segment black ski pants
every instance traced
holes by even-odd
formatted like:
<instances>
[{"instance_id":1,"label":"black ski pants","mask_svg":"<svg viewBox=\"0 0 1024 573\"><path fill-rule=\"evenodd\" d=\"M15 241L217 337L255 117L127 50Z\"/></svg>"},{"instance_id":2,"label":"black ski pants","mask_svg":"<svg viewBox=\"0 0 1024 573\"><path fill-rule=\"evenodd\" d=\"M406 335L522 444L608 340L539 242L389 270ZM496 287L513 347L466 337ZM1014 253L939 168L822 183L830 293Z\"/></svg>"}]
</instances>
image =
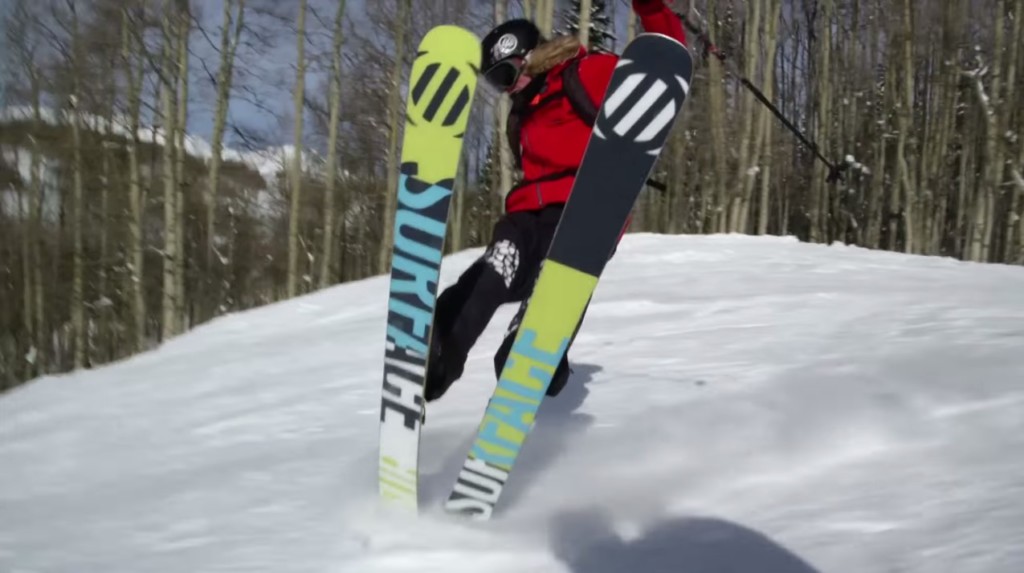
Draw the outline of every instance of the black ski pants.
<instances>
[{"instance_id":1,"label":"black ski pants","mask_svg":"<svg viewBox=\"0 0 1024 573\"><path fill-rule=\"evenodd\" d=\"M552 205L541 210L506 213L494 226L491 241L484 254L465 271L456 282L441 293L438 298L435 313L433 338L440 345L441 359L447 372L446 387L461 375L468 354L501 305L514 302L521 303L494 358L495 376L499 377L514 341L529 298L561 216L563 205ZM569 373L567 354L556 370L548 390L548 395L557 395L566 384Z\"/></svg>"}]
</instances>

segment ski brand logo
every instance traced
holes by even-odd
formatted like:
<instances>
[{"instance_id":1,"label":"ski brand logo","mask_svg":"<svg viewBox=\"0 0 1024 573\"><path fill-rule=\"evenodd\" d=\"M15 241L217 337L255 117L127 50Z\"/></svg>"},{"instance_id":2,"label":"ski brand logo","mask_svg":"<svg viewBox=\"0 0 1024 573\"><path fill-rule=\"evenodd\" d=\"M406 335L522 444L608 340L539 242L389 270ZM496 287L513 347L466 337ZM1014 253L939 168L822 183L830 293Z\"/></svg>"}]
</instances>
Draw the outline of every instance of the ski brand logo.
<instances>
[{"instance_id":1,"label":"ski brand logo","mask_svg":"<svg viewBox=\"0 0 1024 573\"><path fill-rule=\"evenodd\" d=\"M440 116L442 126L449 127L459 124L472 98L472 92L469 79L455 67L443 67L440 63L435 62L427 65L413 87L411 95L411 104L423 119L432 123ZM433 89L429 89L435 81L440 83ZM454 95L454 99L445 104ZM424 97L429 93L430 97Z\"/></svg>"},{"instance_id":2,"label":"ski brand logo","mask_svg":"<svg viewBox=\"0 0 1024 573\"><path fill-rule=\"evenodd\" d=\"M385 223L392 226L391 267L385 326L386 332L383 372L377 379L381 380L378 469L380 499L387 506L416 511L419 505L419 449L425 407L423 388L442 256L454 184L457 174L480 65L479 37L459 26L444 25L433 27L419 43L409 74L399 168L392 199L394 219Z\"/></svg>"},{"instance_id":3,"label":"ski brand logo","mask_svg":"<svg viewBox=\"0 0 1024 573\"><path fill-rule=\"evenodd\" d=\"M515 35L511 33L505 33L495 44L492 50L492 55L495 60L500 60L514 52L518 46L518 41Z\"/></svg>"},{"instance_id":4,"label":"ski brand logo","mask_svg":"<svg viewBox=\"0 0 1024 573\"><path fill-rule=\"evenodd\" d=\"M498 498L509 475L506 470L494 467L481 460L475 459L468 459L464 464L450 497L445 504L445 510L471 515L477 519L488 519L492 514Z\"/></svg>"},{"instance_id":5,"label":"ski brand logo","mask_svg":"<svg viewBox=\"0 0 1024 573\"><path fill-rule=\"evenodd\" d=\"M497 468L508 469L518 454L525 438L534 422L534 417L554 373L569 343L568 338L562 339L558 347L552 351L542 348L537 344L538 332L534 329L527 328L516 338L492 398L485 412L483 421L478 432L478 437L472 446L471 455Z\"/></svg>"},{"instance_id":6,"label":"ski brand logo","mask_svg":"<svg viewBox=\"0 0 1024 573\"><path fill-rule=\"evenodd\" d=\"M690 82L678 74L667 80L643 71L637 71L629 74L615 90L606 98L601 111L603 117L595 125L594 134L603 139L609 139L602 127L610 127L617 136L630 139L639 144L653 144L653 148L646 150L650 155L658 153L670 127L687 96ZM616 68L633 66L633 61L622 58Z\"/></svg>"},{"instance_id":7,"label":"ski brand logo","mask_svg":"<svg viewBox=\"0 0 1024 573\"><path fill-rule=\"evenodd\" d=\"M411 176L415 171L415 164L406 164L400 177L395 224L395 244L389 297L383 398L381 409L381 422L386 424L388 411L396 413L406 428L413 431L422 420L423 403L421 391L424 379L430 329L433 317L446 225L440 214L447 212L452 192L449 186L450 180L431 186Z\"/></svg>"},{"instance_id":8,"label":"ski brand logo","mask_svg":"<svg viewBox=\"0 0 1024 573\"><path fill-rule=\"evenodd\" d=\"M488 519L507 479L510 469L535 421L535 416L553 375L569 343L569 339L565 337L553 352L540 347L537 330L526 328L516 340L488 407L469 456L460 473L451 497L446 503L446 510L471 514L480 519Z\"/></svg>"}]
</instances>

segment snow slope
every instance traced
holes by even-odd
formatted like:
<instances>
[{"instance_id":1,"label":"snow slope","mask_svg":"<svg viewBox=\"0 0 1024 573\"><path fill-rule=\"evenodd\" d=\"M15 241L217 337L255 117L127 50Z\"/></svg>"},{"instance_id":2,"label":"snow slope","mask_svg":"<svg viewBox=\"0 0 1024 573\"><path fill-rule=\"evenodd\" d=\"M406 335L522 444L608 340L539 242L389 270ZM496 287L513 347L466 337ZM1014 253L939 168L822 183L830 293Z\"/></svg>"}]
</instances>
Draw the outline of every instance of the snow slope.
<instances>
[{"instance_id":1,"label":"snow slope","mask_svg":"<svg viewBox=\"0 0 1024 573\"><path fill-rule=\"evenodd\" d=\"M820 245L779 238L628 235L609 267L571 356L577 373L563 394L546 402L492 523L459 522L440 511L493 384L490 357L514 308L503 308L473 353L465 377L430 413L423 441L425 511L418 520L390 514L376 505L376 441L386 284L383 276L215 321L146 355L96 371L40 380L0 398L0 571L7 573L390 572L395 571L801 573L1018 573L1024 570L1024 269ZM443 284L449 284L480 251L474 249L446 259Z\"/></svg>"}]
</instances>

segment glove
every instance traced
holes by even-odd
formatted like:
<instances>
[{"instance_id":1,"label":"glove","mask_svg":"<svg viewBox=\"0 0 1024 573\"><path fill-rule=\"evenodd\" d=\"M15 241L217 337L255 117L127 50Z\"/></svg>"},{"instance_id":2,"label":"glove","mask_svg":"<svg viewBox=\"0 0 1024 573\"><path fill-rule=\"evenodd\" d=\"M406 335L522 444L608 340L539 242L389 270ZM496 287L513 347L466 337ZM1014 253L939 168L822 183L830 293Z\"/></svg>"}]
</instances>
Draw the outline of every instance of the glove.
<instances>
[{"instance_id":1,"label":"glove","mask_svg":"<svg viewBox=\"0 0 1024 573\"><path fill-rule=\"evenodd\" d=\"M635 13L639 16L645 16L658 13L666 9L666 6L663 0L632 0L632 6Z\"/></svg>"}]
</instances>

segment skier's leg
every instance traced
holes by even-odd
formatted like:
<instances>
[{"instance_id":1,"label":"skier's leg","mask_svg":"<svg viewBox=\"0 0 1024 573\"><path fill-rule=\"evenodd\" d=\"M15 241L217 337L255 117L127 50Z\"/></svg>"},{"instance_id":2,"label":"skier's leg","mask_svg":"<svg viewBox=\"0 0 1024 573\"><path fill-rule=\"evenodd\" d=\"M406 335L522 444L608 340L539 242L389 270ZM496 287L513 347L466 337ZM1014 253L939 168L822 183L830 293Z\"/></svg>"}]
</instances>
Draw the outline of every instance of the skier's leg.
<instances>
[{"instance_id":1,"label":"skier's leg","mask_svg":"<svg viewBox=\"0 0 1024 573\"><path fill-rule=\"evenodd\" d=\"M459 315L467 299L474 289L485 267L484 259L478 259L460 275L456 282L444 290L437 298L433 323L433 338L437 336L446 337L450 333L455 317Z\"/></svg>"},{"instance_id":2,"label":"skier's leg","mask_svg":"<svg viewBox=\"0 0 1024 573\"><path fill-rule=\"evenodd\" d=\"M431 401L441 397L453 383L461 377L468 353L489 323L495 311L510 299L510 291L518 279L521 246L525 239L521 230L523 214L514 213L505 216L495 225L491 242L483 256L464 272L457 282L446 290L438 297L425 392L426 400Z\"/></svg>"},{"instance_id":3,"label":"skier's leg","mask_svg":"<svg viewBox=\"0 0 1024 573\"><path fill-rule=\"evenodd\" d=\"M513 292L511 301L522 301L520 307L510 323L503 340L494 357L494 363L496 378L500 376L517 334L531 294L540 271L540 266L545 257L558 225L563 209L563 205L556 205L547 208L539 213L533 223L533 236L537 239L529 245L530 250L524 253L522 270L522 280L519 284L519 288ZM568 348L553 376L547 392L551 396L557 395L565 385L571 372L568 361ZM570 346L582 321L582 316L570 342Z\"/></svg>"},{"instance_id":4,"label":"skier's leg","mask_svg":"<svg viewBox=\"0 0 1024 573\"><path fill-rule=\"evenodd\" d=\"M502 343L494 357L495 376L500 378L504 366L515 340L522 319L526 311L528 300L522 302L522 304L510 323ZM581 326L589 304L589 300L567 346L566 351L554 373L546 392L547 396L557 396L565 386L572 372L568 360L568 353Z\"/></svg>"}]
</instances>

